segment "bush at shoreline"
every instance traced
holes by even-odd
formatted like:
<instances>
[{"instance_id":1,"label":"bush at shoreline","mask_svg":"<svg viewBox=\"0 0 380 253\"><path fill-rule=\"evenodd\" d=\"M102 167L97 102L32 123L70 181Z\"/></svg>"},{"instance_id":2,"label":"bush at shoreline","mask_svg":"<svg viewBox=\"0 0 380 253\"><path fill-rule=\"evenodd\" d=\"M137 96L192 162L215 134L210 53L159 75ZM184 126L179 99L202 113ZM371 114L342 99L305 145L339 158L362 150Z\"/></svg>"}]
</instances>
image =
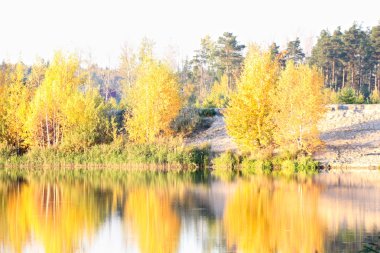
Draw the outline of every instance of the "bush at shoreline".
<instances>
[{"instance_id":1,"label":"bush at shoreline","mask_svg":"<svg viewBox=\"0 0 380 253\"><path fill-rule=\"evenodd\" d=\"M52 167L101 167L114 166L118 167L122 166L141 167L145 167L149 169L160 168L165 170L170 169L189 169L191 170L202 169L208 166L210 151L210 146L194 147L184 147L183 145L167 144L113 144L96 145L82 151L66 151L58 149L33 149L23 155L18 155L5 152L2 152L0 156L0 165L7 167L31 167L35 166Z\"/></svg>"}]
</instances>

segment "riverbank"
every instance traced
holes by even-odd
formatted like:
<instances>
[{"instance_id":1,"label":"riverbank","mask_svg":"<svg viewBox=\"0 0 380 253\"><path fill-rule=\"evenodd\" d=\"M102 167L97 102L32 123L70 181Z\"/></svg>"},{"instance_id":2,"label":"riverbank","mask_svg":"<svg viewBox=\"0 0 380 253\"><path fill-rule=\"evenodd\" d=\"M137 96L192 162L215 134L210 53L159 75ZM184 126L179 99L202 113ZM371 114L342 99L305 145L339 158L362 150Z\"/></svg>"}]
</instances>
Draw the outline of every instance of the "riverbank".
<instances>
[{"instance_id":1,"label":"riverbank","mask_svg":"<svg viewBox=\"0 0 380 253\"><path fill-rule=\"evenodd\" d=\"M181 144L175 143L159 145L147 145L111 144L97 145L81 152L62 152L58 150L33 150L22 156L0 156L0 167L16 167L31 168L35 167L48 168L107 168L122 168L132 170L190 170L209 167L210 159L228 151L237 151L237 146L227 133L224 118L221 114L208 118L211 123L210 127L201 129L188 137ZM380 105L375 104L369 105L329 105L328 110L324 118L318 125L324 145L314 154L313 158L326 168L339 169L378 169L380 165Z\"/></svg>"},{"instance_id":2,"label":"riverbank","mask_svg":"<svg viewBox=\"0 0 380 253\"><path fill-rule=\"evenodd\" d=\"M336 169L358 169L362 168L371 169L378 169L380 165L380 104L361 104L359 105L329 105L328 110L324 118L319 124L320 136L324 144L314 155L313 158L321 163L321 166ZM227 135L223 116L219 115L214 117L211 127L187 139L186 143L190 145L210 145L212 153L220 154L230 150L237 150L236 144L233 142L232 138Z\"/></svg>"},{"instance_id":3,"label":"riverbank","mask_svg":"<svg viewBox=\"0 0 380 253\"><path fill-rule=\"evenodd\" d=\"M319 124L319 129L321 133L321 138L324 145L313 157L324 165L332 168L343 169L351 168L356 169L362 168L377 169L380 165L380 104L361 105L332 105L328 106L328 110L324 118Z\"/></svg>"}]
</instances>

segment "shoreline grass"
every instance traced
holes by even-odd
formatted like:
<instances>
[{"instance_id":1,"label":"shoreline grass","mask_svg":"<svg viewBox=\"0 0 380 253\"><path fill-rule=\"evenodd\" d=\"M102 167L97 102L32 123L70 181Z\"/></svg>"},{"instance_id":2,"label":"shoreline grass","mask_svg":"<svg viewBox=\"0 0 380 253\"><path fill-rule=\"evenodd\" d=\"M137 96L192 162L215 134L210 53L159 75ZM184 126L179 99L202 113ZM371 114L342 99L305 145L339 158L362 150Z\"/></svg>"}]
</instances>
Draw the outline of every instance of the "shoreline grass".
<instances>
[{"instance_id":1,"label":"shoreline grass","mask_svg":"<svg viewBox=\"0 0 380 253\"><path fill-rule=\"evenodd\" d=\"M254 159L244 156L240 156L231 151L228 151L213 159L212 162L216 174L220 174L224 172L229 173L235 171L247 176L256 174L271 175L279 175L290 176L298 174L313 175L318 173L322 168L321 164L310 156L302 156L294 158L277 156L266 159Z\"/></svg>"},{"instance_id":2,"label":"shoreline grass","mask_svg":"<svg viewBox=\"0 0 380 253\"><path fill-rule=\"evenodd\" d=\"M7 154L0 155L0 168L32 168L39 167L43 169L62 168L72 169L75 168L85 168L89 169L104 168L111 168L133 170L150 170L154 171L183 170L198 170L208 167L211 153L209 146L195 147L185 147L180 145L164 144L151 144L129 145L122 144L118 145L110 144L105 144L101 145L97 145L82 151L65 151L57 149L39 149L31 150L23 155Z\"/></svg>"}]
</instances>

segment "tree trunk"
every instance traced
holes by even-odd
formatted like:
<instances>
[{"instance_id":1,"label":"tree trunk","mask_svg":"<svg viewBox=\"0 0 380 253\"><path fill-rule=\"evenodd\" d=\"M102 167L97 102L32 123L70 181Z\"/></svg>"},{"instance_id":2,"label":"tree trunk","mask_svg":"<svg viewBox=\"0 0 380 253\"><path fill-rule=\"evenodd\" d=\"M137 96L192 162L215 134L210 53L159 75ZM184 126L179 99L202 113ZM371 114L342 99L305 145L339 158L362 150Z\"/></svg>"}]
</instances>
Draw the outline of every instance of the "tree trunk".
<instances>
[{"instance_id":1,"label":"tree trunk","mask_svg":"<svg viewBox=\"0 0 380 253\"><path fill-rule=\"evenodd\" d=\"M377 78L378 74L378 63L375 67L375 88L377 92L378 90L378 76Z\"/></svg>"},{"instance_id":2,"label":"tree trunk","mask_svg":"<svg viewBox=\"0 0 380 253\"><path fill-rule=\"evenodd\" d=\"M50 142L49 129L48 116L46 111L45 114L45 120L46 134L47 146L50 147Z\"/></svg>"},{"instance_id":3,"label":"tree trunk","mask_svg":"<svg viewBox=\"0 0 380 253\"><path fill-rule=\"evenodd\" d=\"M332 72L332 81L334 85L334 88L336 86L335 77L335 61L333 61Z\"/></svg>"}]
</instances>

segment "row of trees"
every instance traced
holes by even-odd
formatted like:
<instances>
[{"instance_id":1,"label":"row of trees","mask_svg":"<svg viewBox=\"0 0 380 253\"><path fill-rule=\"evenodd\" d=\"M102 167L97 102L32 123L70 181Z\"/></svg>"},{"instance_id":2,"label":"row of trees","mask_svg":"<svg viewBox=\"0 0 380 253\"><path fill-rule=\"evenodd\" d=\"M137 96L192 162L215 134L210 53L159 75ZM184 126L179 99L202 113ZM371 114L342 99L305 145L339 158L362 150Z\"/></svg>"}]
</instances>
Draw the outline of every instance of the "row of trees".
<instances>
[{"instance_id":1,"label":"row of trees","mask_svg":"<svg viewBox=\"0 0 380 253\"><path fill-rule=\"evenodd\" d=\"M66 57L58 52L48 67L36 65L32 68L31 72L27 75L24 65L20 63L6 71L2 72L3 81L0 85L0 94L2 98L0 104L0 142L5 142L7 146L14 148L19 154L31 146L45 148L54 147L65 145L73 148L89 146L108 138L109 127L106 115L107 105L96 88L91 85L88 75L79 68L79 61L75 56Z\"/></svg>"},{"instance_id":2,"label":"row of trees","mask_svg":"<svg viewBox=\"0 0 380 253\"><path fill-rule=\"evenodd\" d=\"M332 34L327 30L322 31L314 48L310 59L310 64L318 66L323 71L324 77L324 82L327 87L337 91L348 86L368 97L370 92L374 90L379 91L379 86L380 68L379 70L380 58L380 25L375 26L370 29L364 29L356 24L354 24L347 30L343 32L339 26Z\"/></svg>"},{"instance_id":3,"label":"row of trees","mask_svg":"<svg viewBox=\"0 0 380 253\"><path fill-rule=\"evenodd\" d=\"M187 61L176 73L165 60L159 61L154 58L152 41L143 40L138 52L126 47L123 52L119 70L102 69L93 64L85 64L76 57L57 53L50 63L39 61L29 68L23 64L1 64L0 80L0 143L4 143L21 153L31 147L47 148L63 147L72 150L82 149L100 143L108 143L125 133L129 141L139 143L149 143L172 133L171 125L183 106L189 107L196 101L219 107L229 106L227 113L227 122L230 133L244 149L269 151L283 144L295 150L312 150L317 137L315 125L323 111L320 99L320 89L324 82L329 88L338 89L348 85L358 90L365 88L378 90L379 78L379 26L365 32L355 24L343 34L339 29L330 36L326 30L321 35L310 59L306 59L298 38L289 42L285 50L281 50L274 42L266 52L251 46L244 60L243 53L244 45L238 42L236 36L231 33L225 33L215 42L209 37L202 39L201 46L191 61ZM116 113L123 111L124 122L116 121ZM310 67L310 63L315 65L323 74L322 80L316 69Z\"/></svg>"},{"instance_id":4,"label":"row of trees","mask_svg":"<svg viewBox=\"0 0 380 253\"><path fill-rule=\"evenodd\" d=\"M200 101L207 100L207 95L212 92L214 86L219 86L225 82L230 91L236 89L236 83L240 76L244 61L243 50L247 47L239 42L238 43L237 37L231 33L225 32L215 43L209 35L201 39L200 48L195 51L195 54L191 60L186 60L183 65L180 71L181 83L186 84L193 84L195 93ZM275 43L270 45L270 50L272 59L276 58L283 68L287 61L291 60L297 64L305 61L305 54L301 47L299 37L293 41L289 41L285 49L281 51L279 46Z\"/></svg>"},{"instance_id":5,"label":"row of trees","mask_svg":"<svg viewBox=\"0 0 380 253\"><path fill-rule=\"evenodd\" d=\"M170 133L170 124L180 111L182 104L179 82L176 75L168 66L153 59L149 54L145 54L137 66L134 81L127 89L123 105L119 104L113 99L109 99L106 94L101 95L101 90L90 70L81 68L78 58L74 56L66 56L58 52L50 64L36 64L29 72L22 63L13 66L9 65L5 71L1 72L0 98L0 142L20 154L31 148L60 148L65 150L78 151L100 143L108 143L118 138L119 134L127 133L127 140L138 143L148 143ZM124 122L116 122L117 112L125 111Z\"/></svg>"},{"instance_id":6,"label":"row of trees","mask_svg":"<svg viewBox=\"0 0 380 253\"><path fill-rule=\"evenodd\" d=\"M362 95L365 101L369 99L372 93L378 93L380 88L380 25L365 29L355 23L344 32L339 26L332 34L327 30L323 30L318 38L316 45L313 47L311 56L307 57L304 52L299 38L288 42L285 48L281 49L276 43L272 43L269 48L272 59L276 59L283 70L287 62L291 61L297 64L307 64L318 67L322 72L325 87L333 90L337 92L346 87L354 89L357 96ZM241 51L246 47L238 42L236 37L230 33L224 33L215 43L208 35L201 40L200 49L196 50L193 59L184 63L183 67L180 71L181 83L186 84L190 83L194 85L198 101L203 101L208 100L207 94L213 91L213 85L219 86L223 81L223 75L227 76L227 87L231 90L236 89L236 83L240 76L243 65L244 59Z\"/></svg>"}]
</instances>

